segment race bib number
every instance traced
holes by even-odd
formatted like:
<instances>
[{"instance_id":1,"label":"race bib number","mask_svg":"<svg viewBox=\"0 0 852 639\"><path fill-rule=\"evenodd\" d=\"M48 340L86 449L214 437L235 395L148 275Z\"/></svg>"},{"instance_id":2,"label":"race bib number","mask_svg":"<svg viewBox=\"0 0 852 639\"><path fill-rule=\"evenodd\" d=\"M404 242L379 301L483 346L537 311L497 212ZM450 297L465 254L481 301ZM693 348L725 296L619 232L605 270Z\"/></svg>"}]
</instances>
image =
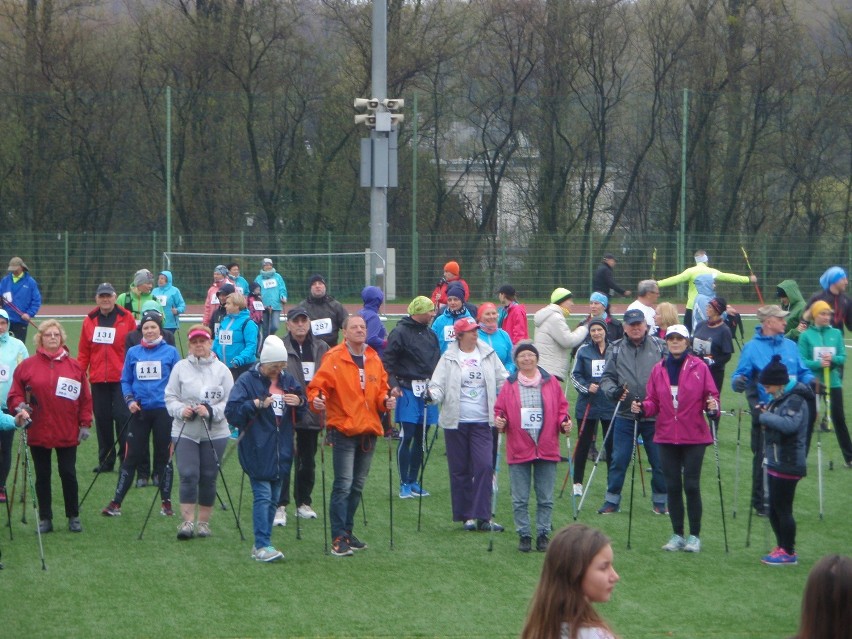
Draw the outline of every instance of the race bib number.
<instances>
[{"instance_id":1,"label":"race bib number","mask_svg":"<svg viewBox=\"0 0 852 639\"><path fill-rule=\"evenodd\" d=\"M283 395L279 394L273 394L272 397L272 402L271 406L274 414L278 417L283 416L284 412L284 407L285 405Z\"/></svg>"},{"instance_id":2,"label":"race bib number","mask_svg":"<svg viewBox=\"0 0 852 639\"><path fill-rule=\"evenodd\" d=\"M114 327L96 327L94 331L92 341L98 344L113 344L115 340L116 330Z\"/></svg>"},{"instance_id":3,"label":"race bib number","mask_svg":"<svg viewBox=\"0 0 852 639\"><path fill-rule=\"evenodd\" d=\"M59 377L57 383L55 394L59 397L65 398L71 400L75 400L79 398L82 383L76 380L64 377Z\"/></svg>"},{"instance_id":4,"label":"race bib number","mask_svg":"<svg viewBox=\"0 0 852 639\"><path fill-rule=\"evenodd\" d=\"M593 378L599 378L603 376L605 365L605 359L601 360L591 360L591 373Z\"/></svg>"},{"instance_id":5,"label":"race bib number","mask_svg":"<svg viewBox=\"0 0 852 639\"><path fill-rule=\"evenodd\" d=\"M813 360L820 360L826 353L834 357L836 353L835 347L823 346L817 346L813 348Z\"/></svg>"},{"instance_id":6,"label":"race bib number","mask_svg":"<svg viewBox=\"0 0 852 639\"><path fill-rule=\"evenodd\" d=\"M222 386L214 386L212 387L206 387L202 388L201 397L201 401L204 403L213 403L221 401L224 397L224 390Z\"/></svg>"},{"instance_id":7,"label":"race bib number","mask_svg":"<svg viewBox=\"0 0 852 639\"><path fill-rule=\"evenodd\" d=\"M311 381L314 375L315 369L315 362L301 362L302 370L305 381L307 382Z\"/></svg>"},{"instance_id":8,"label":"race bib number","mask_svg":"<svg viewBox=\"0 0 852 639\"><path fill-rule=\"evenodd\" d=\"M0 383L9 381L11 379L11 375L10 368L4 364L0 364Z\"/></svg>"},{"instance_id":9,"label":"race bib number","mask_svg":"<svg viewBox=\"0 0 852 639\"><path fill-rule=\"evenodd\" d=\"M264 311L265 307L262 301L258 300L256 300L252 302L253 306L254 311Z\"/></svg>"},{"instance_id":10,"label":"race bib number","mask_svg":"<svg viewBox=\"0 0 852 639\"><path fill-rule=\"evenodd\" d=\"M235 291L241 294L243 294L245 293L242 286L236 286L235 284Z\"/></svg>"},{"instance_id":11,"label":"race bib number","mask_svg":"<svg viewBox=\"0 0 852 639\"><path fill-rule=\"evenodd\" d=\"M154 380L158 380L162 379L162 363L159 361L140 361L136 363L136 378L141 381Z\"/></svg>"},{"instance_id":12,"label":"race bib number","mask_svg":"<svg viewBox=\"0 0 852 639\"><path fill-rule=\"evenodd\" d=\"M359 376L360 386L362 390L365 389L366 384L365 373L364 369L359 368Z\"/></svg>"},{"instance_id":13,"label":"race bib number","mask_svg":"<svg viewBox=\"0 0 852 639\"><path fill-rule=\"evenodd\" d=\"M164 295L159 295L158 297L157 295L157 300L161 307L165 309L167 305L168 297Z\"/></svg>"},{"instance_id":14,"label":"race bib number","mask_svg":"<svg viewBox=\"0 0 852 639\"><path fill-rule=\"evenodd\" d=\"M693 338L693 350L697 355L701 357L705 356L710 355L711 352L712 340L708 339L707 340L698 338Z\"/></svg>"},{"instance_id":15,"label":"race bib number","mask_svg":"<svg viewBox=\"0 0 852 639\"><path fill-rule=\"evenodd\" d=\"M452 342L456 341L456 337L453 325L449 325L444 327L443 336L445 342Z\"/></svg>"},{"instance_id":16,"label":"race bib number","mask_svg":"<svg viewBox=\"0 0 852 639\"><path fill-rule=\"evenodd\" d=\"M233 330L219 330L218 335L218 340L221 345L225 346L229 346L233 344Z\"/></svg>"},{"instance_id":17,"label":"race bib number","mask_svg":"<svg viewBox=\"0 0 852 639\"><path fill-rule=\"evenodd\" d=\"M214 292L211 296L209 303L211 305L219 305L219 299L216 293Z\"/></svg>"},{"instance_id":18,"label":"race bib number","mask_svg":"<svg viewBox=\"0 0 852 639\"><path fill-rule=\"evenodd\" d=\"M673 403L673 406L676 410L678 407L678 386L673 384L670 388L671 395Z\"/></svg>"},{"instance_id":19,"label":"race bib number","mask_svg":"<svg viewBox=\"0 0 852 639\"><path fill-rule=\"evenodd\" d=\"M262 287L265 289L269 289L276 288L278 285L276 279L272 278L265 278L267 279L263 279Z\"/></svg>"},{"instance_id":20,"label":"race bib number","mask_svg":"<svg viewBox=\"0 0 852 639\"><path fill-rule=\"evenodd\" d=\"M411 384L413 393L415 397L420 397L424 396L428 385L426 380L412 380Z\"/></svg>"},{"instance_id":21,"label":"race bib number","mask_svg":"<svg viewBox=\"0 0 852 639\"><path fill-rule=\"evenodd\" d=\"M330 318L322 318L324 319L311 320L311 329L313 334L317 336L325 335L329 335L332 331L332 323Z\"/></svg>"},{"instance_id":22,"label":"race bib number","mask_svg":"<svg viewBox=\"0 0 852 639\"><path fill-rule=\"evenodd\" d=\"M543 412L542 408L521 408L521 427L527 431L538 431L541 429L543 421Z\"/></svg>"}]
</instances>

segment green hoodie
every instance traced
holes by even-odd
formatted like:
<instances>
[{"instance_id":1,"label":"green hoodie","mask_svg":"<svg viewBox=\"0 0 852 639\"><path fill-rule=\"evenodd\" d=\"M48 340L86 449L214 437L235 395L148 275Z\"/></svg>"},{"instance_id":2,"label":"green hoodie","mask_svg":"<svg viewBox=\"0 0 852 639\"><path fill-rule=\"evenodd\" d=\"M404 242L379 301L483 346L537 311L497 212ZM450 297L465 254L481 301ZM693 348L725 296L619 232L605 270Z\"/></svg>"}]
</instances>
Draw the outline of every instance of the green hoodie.
<instances>
[{"instance_id":1,"label":"green hoodie","mask_svg":"<svg viewBox=\"0 0 852 639\"><path fill-rule=\"evenodd\" d=\"M789 312L786 323L785 337L794 341L798 341L800 334L797 329L798 324L806 306L805 300L801 294L798 285L795 280L788 279L781 282L777 287L785 293L785 296L788 300L788 304L781 304L782 309Z\"/></svg>"},{"instance_id":2,"label":"green hoodie","mask_svg":"<svg viewBox=\"0 0 852 639\"><path fill-rule=\"evenodd\" d=\"M823 368L820 360L815 358L814 348L830 347L834 349L834 354L830 368L830 388L842 388L842 381L839 371L845 364L846 355L844 338L840 330L836 329L829 325L825 326L818 326L812 325L801 334L798 341L799 353L806 367L812 371L819 382L824 385Z\"/></svg>"}]
</instances>

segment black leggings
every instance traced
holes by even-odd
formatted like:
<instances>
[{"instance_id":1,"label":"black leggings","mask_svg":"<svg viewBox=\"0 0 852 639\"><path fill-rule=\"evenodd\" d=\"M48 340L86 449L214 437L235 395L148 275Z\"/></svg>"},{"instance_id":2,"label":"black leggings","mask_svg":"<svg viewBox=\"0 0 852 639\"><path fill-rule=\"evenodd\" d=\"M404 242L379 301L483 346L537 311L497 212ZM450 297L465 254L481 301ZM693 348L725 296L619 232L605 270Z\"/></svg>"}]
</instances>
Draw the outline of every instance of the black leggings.
<instances>
[{"instance_id":1,"label":"black leggings","mask_svg":"<svg viewBox=\"0 0 852 639\"><path fill-rule=\"evenodd\" d=\"M582 432L578 431L578 439L575 450L573 454L573 483L583 483L587 458L590 449L597 432L598 422L601 424L601 431L605 438L604 448L606 455L606 462L608 465L612 457L613 438L612 434L606 439L606 430L609 426L610 421L587 418L584 427L582 424L582 417L578 417L578 430L582 425Z\"/></svg>"},{"instance_id":2,"label":"black leggings","mask_svg":"<svg viewBox=\"0 0 852 639\"><path fill-rule=\"evenodd\" d=\"M310 506L312 502L311 496L315 481L315 458L318 446L318 440L319 430L295 428L296 450L293 466L295 477L293 495L297 507L305 504ZM284 476L278 506L285 506L289 504L290 485L291 481L290 472Z\"/></svg>"},{"instance_id":3,"label":"black leggings","mask_svg":"<svg viewBox=\"0 0 852 639\"><path fill-rule=\"evenodd\" d=\"M171 499L172 474L172 465L168 464L170 452L172 419L165 408L156 409L144 409L134 414L129 424L125 442L126 450L120 469L114 499L115 503L121 503L129 490L139 466L147 455L150 437L153 433L154 450L153 463L153 475L159 477L159 487L163 501Z\"/></svg>"},{"instance_id":4,"label":"black leggings","mask_svg":"<svg viewBox=\"0 0 852 639\"><path fill-rule=\"evenodd\" d=\"M40 520L49 520L53 518L52 505L51 478L51 455L52 449L56 451L58 470L63 491L65 514L67 518L79 516L78 499L78 484L76 474L76 458L77 446L53 449L36 446L30 446L35 478L35 487L37 496Z\"/></svg>"},{"instance_id":5,"label":"black leggings","mask_svg":"<svg viewBox=\"0 0 852 639\"><path fill-rule=\"evenodd\" d=\"M777 545L790 555L795 554L796 524L793 514L793 503L798 479L785 479L768 474L769 492L769 520L776 537Z\"/></svg>"},{"instance_id":6,"label":"black leggings","mask_svg":"<svg viewBox=\"0 0 852 639\"><path fill-rule=\"evenodd\" d=\"M0 430L0 487L5 487L7 478L11 467L14 443L15 429Z\"/></svg>"},{"instance_id":7,"label":"black leggings","mask_svg":"<svg viewBox=\"0 0 852 639\"><path fill-rule=\"evenodd\" d=\"M700 537L702 512L702 502L700 490L701 471L706 447L706 444L686 445L658 444L662 471L666 485L668 506L673 532L678 535L684 536L684 506L682 496L686 494L686 512L688 517L690 534Z\"/></svg>"}]
</instances>

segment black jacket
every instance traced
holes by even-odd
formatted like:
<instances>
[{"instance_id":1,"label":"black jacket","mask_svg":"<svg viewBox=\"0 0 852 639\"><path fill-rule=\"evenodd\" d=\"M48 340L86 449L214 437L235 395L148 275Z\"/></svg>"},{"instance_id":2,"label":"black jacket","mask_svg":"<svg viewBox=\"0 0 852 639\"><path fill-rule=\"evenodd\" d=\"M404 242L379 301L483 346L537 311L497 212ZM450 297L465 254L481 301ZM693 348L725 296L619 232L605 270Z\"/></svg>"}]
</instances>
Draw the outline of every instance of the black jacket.
<instances>
[{"instance_id":1,"label":"black jacket","mask_svg":"<svg viewBox=\"0 0 852 639\"><path fill-rule=\"evenodd\" d=\"M292 338L288 335L283 339L288 354L287 365L287 370L299 383L304 391L310 380L306 378L306 369L313 369L313 373L319 370L322 359L329 349L328 344L323 340L314 338L309 331L302 348L298 349ZM319 422L318 415L310 411L306 411L297 420L295 425L296 429L306 429L317 430L321 428ZM299 350L310 353L309 357L302 357ZM312 362L312 366L304 366L308 362Z\"/></svg>"},{"instance_id":2,"label":"black jacket","mask_svg":"<svg viewBox=\"0 0 852 639\"><path fill-rule=\"evenodd\" d=\"M411 390L411 380L424 380L430 378L440 358L440 349L436 333L426 324L422 324L409 317L403 317L389 335L382 359L385 368L388 374L388 382L391 388L400 386Z\"/></svg>"},{"instance_id":3,"label":"black jacket","mask_svg":"<svg viewBox=\"0 0 852 639\"><path fill-rule=\"evenodd\" d=\"M819 300L824 301L830 305L833 311L831 323L833 327L838 329L843 333L844 327L852 332L852 300L843 293L836 295L827 290L823 290L811 296L807 303L806 308L809 309L813 303Z\"/></svg>"},{"instance_id":4,"label":"black jacket","mask_svg":"<svg viewBox=\"0 0 852 639\"><path fill-rule=\"evenodd\" d=\"M624 295L626 290L619 286L614 280L613 270L606 262L602 262L597 268L593 275L593 291L600 292L610 297L612 289L620 295Z\"/></svg>"}]
</instances>

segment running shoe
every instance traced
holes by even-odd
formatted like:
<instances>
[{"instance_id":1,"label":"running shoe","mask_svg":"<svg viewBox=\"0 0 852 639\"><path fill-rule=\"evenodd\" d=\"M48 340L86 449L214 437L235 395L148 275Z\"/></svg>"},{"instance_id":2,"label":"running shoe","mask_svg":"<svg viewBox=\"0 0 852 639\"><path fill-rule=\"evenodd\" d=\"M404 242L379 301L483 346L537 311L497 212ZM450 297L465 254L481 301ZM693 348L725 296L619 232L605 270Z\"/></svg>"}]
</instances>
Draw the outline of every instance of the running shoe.
<instances>
[{"instance_id":1,"label":"running shoe","mask_svg":"<svg viewBox=\"0 0 852 639\"><path fill-rule=\"evenodd\" d=\"M210 537L212 533L208 522L199 521L196 526L195 533L197 537L203 538Z\"/></svg>"},{"instance_id":2,"label":"running shoe","mask_svg":"<svg viewBox=\"0 0 852 639\"><path fill-rule=\"evenodd\" d=\"M669 513L666 507L666 503L654 503L652 509L653 513L657 515L668 515Z\"/></svg>"},{"instance_id":3,"label":"running shoe","mask_svg":"<svg viewBox=\"0 0 852 639\"><path fill-rule=\"evenodd\" d=\"M693 535L689 535L686 541L685 545L683 549L686 552L698 553L701 549L701 544L700 540L697 536Z\"/></svg>"},{"instance_id":4,"label":"running shoe","mask_svg":"<svg viewBox=\"0 0 852 639\"><path fill-rule=\"evenodd\" d=\"M620 511L619 505L608 501L605 501L603 505L597 510L598 514L606 515L616 513Z\"/></svg>"},{"instance_id":5,"label":"running shoe","mask_svg":"<svg viewBox=\"0 0 852 639\"><path fill-rule=\"evenodd\" d=\"M483 520L478 520L478 530L482 531L486 531L503 532L505 527L493 521Z\"/></svg>"},{"instance_id":6,"label":"running shoe","mask_svg":"<svg viewBox=\"0 0 852 639\"><path fill-rule=\"evenodd\" d=\"M171 500L163 500L162 502L160 514L169 517L174 516L174 512L172 508Z\"/></svg>"},{"instance_id":7,"label":"running shoe","mask_svg":"<svg viewBox=\"0 0 852 639\"><path fill-rule=\"evenodd\" d=\"M677 534L673 534L669 541L664 545L662 547L663 550L671 552L675 552L680 551L685 549L686 542L683 536Z\"/></svg>"},{"instance_id":8,"label":"running shoe","mask_svg":"<svg viewBox=\"0 0 852 639\"><path fill-rule=\"evenodd\" d=\"M194 535L194 523L190 521L184 521L178 526L177 539L180 540L187 540L191 539Z\"/></svg>"},{"instance_id":9,"label":"running shoe","mask_svg":"<svg viewBox=\"0 0 852 639\"><path fill-rule=\"evenodd\" d=\"M582 483L577 483L573 484L573 495L576 496L582 496L583 492L583 487Z\"/></svg>"},{"instance_id":10,"label":"running shoe","mask_svg":"<svg viewBox=\"0 0 852 639\"><path fill-rule=\"evenodd\" d=\"M263 562L270 562L282 559L284 558L284 554L270 545L262 548L256 549L252 556L256 561Z\"/></svg>"},{"instance_id":11,"label":"running shoe","mask_svg":"<svg viewBox=\"0 0 852 639\"><path fill-rule=\"evenodd\" d=\"M114 517L121 516L121 508L120 504L114 501L111 501L108 506L101 510L103 516Z\"/></svg>"},{"instance_id":12,"label":"running shoe","mask_svg":"<svg viewBox=\"0 0 852 639\"><path fill-rule=\"evenodd\" d=\"M411 495L414 497L426 497L430 496L430 493L422 488L417 482L414 482L410 484L409 483Z\"/></svg>"},{"instance_id":13,"label":"running shoe","mask_svg":"<svg viewBox=\"0 0 852 639\"><path fill-rule=\"evenodd\" d=\"M317 513L313 510L311 506L307 504L303 504L297 508L297 517L304 519L317 519Z\"/></svg>"},{"instance_id":14,"label":"running shoe","mask_svg":"<svg viewBox=\"0 0 852 639\"><path fill-rule=\"evenodd\" d=\"M761 562L767 565L777 566L778 565L797 565L797 553L789 554L782 548L776 547L771 553L762 557Z\"/></svg>"},{"instance_id":15,"label":"running shoe","mask_svg":"<svg viewBox=\"0 0 852 639\"><path fill-rule=\"evenodd\" d=\"M348 545L353 551L357 551L365 549L368 547L366 543L360 540L349 531L346 536L346 541Z\"/></svg>"},{"instance_id":16,"label":"running shoe","mask_svg":"<svg viewBox=\"0 0 852 639\"><path fill-rule=\"evenodd\" d=\"M401 484L399 491L399 499L408 499L413 498L413 496L410 484L405 484Z\"/></svg>"},{"instance_id":17,"label":"running shoe","mask_svg":"<svg viewBox=\"0 0 852 639\"><path fill-rule=\"evenodd\" d=\"M273 526L279 526L284 527L287 523L287 518L286 507L280 505L276 510L273 522Z\"/></svg>"},{"instance_id":18,"label":"running shoe","mask_svg":"<svg viewBox=\"0 0 852 639\"><path fill-rule=\"evenodd\" d=\"M464 522L463 529L466 531L477 531L477 523L475 519L469 519Z\"/></svg>"},{"instance_id":19,"label":"running shoe","mask_svg":"<svg viewBox=\"0 0 852 639\"><path fill-rule=\"evenodd\" d=\"M346 536L340 535L333 540L331 551L332 555L340 557L351 556L354 554L352 549L348 544Z\"/></svg>"}]
</instances>

